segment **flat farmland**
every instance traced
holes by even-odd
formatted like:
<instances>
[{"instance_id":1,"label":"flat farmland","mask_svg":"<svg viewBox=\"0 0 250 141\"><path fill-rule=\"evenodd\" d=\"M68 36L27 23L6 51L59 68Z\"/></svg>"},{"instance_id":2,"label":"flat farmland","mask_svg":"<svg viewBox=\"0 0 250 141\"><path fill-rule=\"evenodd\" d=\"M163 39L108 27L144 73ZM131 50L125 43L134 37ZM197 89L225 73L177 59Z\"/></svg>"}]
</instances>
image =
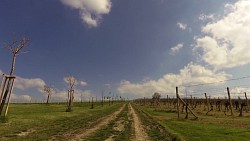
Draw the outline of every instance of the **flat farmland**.
<instances>
[{"instance_id":1,"label":"flat farmland","mask_svg":"<svg viewBox=\"0 0 250 141\"><path fill-rule=\"evenodd\" d=\"M234 116L230 116L229 112L225 113L221 111L220 112L215 110L206 115L206 111L203 110L203 107L195 111L199 119L195 119L195 117L189 113L187 120L186 117L185 111L180 113L180 118L178 118L177 110L172 107L169 107L165 105L157 106L148 106L150 105L142 106L144 105L136 105L138 110L150 117L164 127L169 134L176 137L176 139L180 140L197 141L207 141L222 140L226 141L230 140L237 141L239 140L244 141L248 141L250 138L250 118L249 113L244 113L244 116L240 117L237 115L240 113L235 113Z\"/></svg>"},{"instance_id":2,"label":"flat farmland","mask_svg":"<svg viewBox=\"0 0 250 141\"><path fill-rule=\"evenodd\" d=\"M66 108L66 104L64 103L62 104L11 104L8 116L4 123L0 123L0 140L67 140L73 138L76 134L81 133L83 129L88 129L88 128L97 124L101 118L111 114L118 110L124 103L115 103L109 106L106 102L103 107L101 104L102 103L94 104L94 109L91 109L91 105L87 103L75 103L72 112L65 112Z\"/></svg>"},{"instance_id":3,"label":"flat farmland","mask_svg":"<svg viewBox=\"0 0 250 141\"><path fill-rule=\"evenodd\" d=\"M66 103L54 104L11 104L9 114L5 120L1 119L0 128L0 140L6 141L21 140L30 140L34 141L47 140L55 140L72 141L76 140L99 141L129 141L127 140L135 141L140 140L147 141L162 140L166 141L176 139L175 137L168 134L164 127L151 118L146 115L134 104L130 102L115 102L112 104L104 103L103 107L101 103L94 103L94 108L92 109L91 103L74 103L73 111L69 112L65 112L66 108Z\"/></svg>"},{"instance_id":4,"label":"flat farmland","mask_svg":"<svg viewBox=\"0 0 250 141\"><path fill-rule=\"evenodd\" d=\"M155 106L137 104L132 102L114 102L114 104L104 103L103 107L101 103L94 103L94 108L92 109L91 103L74 103L73 111L69 112L65 112L66 108L66 103L52 104L11 104L8 117L0 123L0 140L6 141L21 140L30 140L34 141L47 140L76 140L99 141L137 141L141 140L145 141L165 141L178 140L195 141L234 140L248 141L250 137L250 121L248 113L243 113L244 117L225 115L223 112L213 111L207 115L203 108L196 110L196 112L199 118L195 119L190 113L187 119L185 117L185 112L180 112L180 118L177 117L177 110L173 107L169 107L165 105Z\"/></svg>"}]
</instances>

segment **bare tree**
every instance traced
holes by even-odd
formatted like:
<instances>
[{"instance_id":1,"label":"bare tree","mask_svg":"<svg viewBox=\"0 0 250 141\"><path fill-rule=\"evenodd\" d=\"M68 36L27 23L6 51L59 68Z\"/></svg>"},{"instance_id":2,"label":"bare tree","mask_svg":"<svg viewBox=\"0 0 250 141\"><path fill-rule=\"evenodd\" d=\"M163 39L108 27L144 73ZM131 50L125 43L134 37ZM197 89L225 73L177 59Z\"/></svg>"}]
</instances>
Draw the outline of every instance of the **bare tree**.
<instances>
[{"instance_id":1,"label":"bare tree","mask_svg":"<svg viewBox=\"0 0 250 141\"><path fill-rule=\"evenodd\" d=\"M68 82L69 87L68 92L68 96L67 107L66 112L70 112L72 110L72 106L74 98L74 87L77 83L77 79L73 76L68 76L64 78L66 82L67 84Z\"/></svg>"},{"instance_id":2,"label":"bare tree","mask_svg":"<svg viewBox=\"0 0 250 141\"><path fill-rule=\"evenodd\" d=\"M53 91L53 90L52 86L46 85L44 85L43 91L45 91L43 92L47 94L47 98L46 103L48 104L52 93Z\"/></svg>"},{"instance_id":3,"label":"bare tree","mask_svg":"<svg viewBox=\"0 0 250 141\"><path fill-rule=\"evenodd\" d=\"M25 47L29 46L30 39L23 35L19 41L15 39L10 43L5 43L4 48L5 48L9 49L13 56L12 57L12 63L10 72L9 77L6 77L9 79L6 86L6 89L2 89L5 90L1 98L0 110L0 114L2 114L2 113L6 99L8 97L8 93L9 94L9 96L8 100L9 98L10 100L11 92L10 95L9 92L13 89L14 81L10 81L10 80L16 78L12 76L14 72L16 59L17 55L25 53L20 51ZM8 102L5 113L6 113L5 116L6 116L8 108L9 102L9 100L8 101Z\"/></svg>"}]
</instances>

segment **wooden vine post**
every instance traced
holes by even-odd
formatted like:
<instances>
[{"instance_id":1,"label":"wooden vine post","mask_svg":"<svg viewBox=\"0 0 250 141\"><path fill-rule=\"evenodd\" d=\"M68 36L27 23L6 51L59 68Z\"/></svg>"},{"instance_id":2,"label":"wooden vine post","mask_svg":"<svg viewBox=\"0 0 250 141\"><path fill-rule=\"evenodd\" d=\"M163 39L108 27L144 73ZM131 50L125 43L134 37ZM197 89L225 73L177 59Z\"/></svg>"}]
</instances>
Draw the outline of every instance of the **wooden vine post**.
<instances>
[{"instance_id":1,"label":"wooden vine post","mask_svg":"<svg viewBox=\"0 0 250 141\"><path fill-rule=\"evenodd\" d=\"M91 109L94 109L94 105L93 98L92 96L91 107Z\"/></svg>"},{"instance_id":2,"label":"wooden vine post","mask_svg":"<svg viewBox=\"0 0 250 141\"><path fill-rule=\"evenodd\" d=\"M206 103L207 111L209 111L209 100L208 102L207 94L205 92Z\"/></svg>"},{"instance_id":3,"label":"wooden vine post","mask_svg":"<svg viewBox=\"0 0 250 141\"><path fill-rule=\"evenodd\" d=\"M2 81L0 91L1 89L1 94L0 101L2 105L2 103L5 104L5 102L2 102L7 99L7 106L6 106L4 110L4 105L1 110L1 115L4 114L3 116L6 117L7 115L9 106L10 100L14 86L14 82L16 77L14 76L7 75L3 74L2 77ZM10 90L11 91L8 91L7 97L4 97L5 94L8 88L8 85L11 85L9 86Z\"/></svg>"},{"instance_id":4,"label":"wooden vine post","mask_svg":"<svg viewBox=\"0 0 250 141\"><path fill-rule=\"evenodd\" d=\"M246 104L247 112L249 107L248 106L248 100L246 92L245 93Z\"/></svg>"},{"instance_id":5,"label":"wooden vine post","mask_svg":"<svg viewBox=\"0 0 250 141\"><path fill-rule=\"evenodd\" d=\"M180 110L179 109L179 105L178 107L180 100L183 104L184 105L185 105L188 110L192 113L196 120L197 118L198 120L198 116L189 108L188 104L181 99L178 93L178 87L176 87L176 91L177 103L178 117L179 119ZM186 117L187 117L187 116L186 115Z\"/></svg>"},{"instance_id":6,"label":"wooden vine post","mask_svg":"<svg viewBox=\"0 0 250 141\"><path fill-rule=\"evenodd\" d=\"M101 103L102 101L102 107L104 105L104 101L103 96L104 91L102 91L102 99Z\"/></svg>"},{"instance_id":7,"label":"wooden vine post","mask_svg":"<svg viewBox=\"0 0 250 141\"><path fill-rule=\"evenodd\" d=\"M231 116L235 115L233 113L232 103L230 93L229 87L227 87L228 98L229 100L230 106Z\"/></svg>"},{"instance_id":8,"label":"wooden vine post","mask_svg":"<svg viewBox=\"0 0 250 141\"><path fill-rule=\"evenodd\" d=\"M179 101L178 88L179 87L176 87L176 94L177 102L177 106L178 118L180 117L180 111L179 104L180 106Z\"/></svg>"},{"instance_id":9,"label":"wooden vine post","mask_svg":"<svg viewBox=\"0 0 250 141\"><path fill-rule=\"evenodd\" d=\"M15 39L11 42L13 43L8 43L3 47L9 49L13 56L12 57L12 62L11 69L9 75L3 75L1 87L0 111L0 115L2 115L6 101L7 99L7 105L5 109L4 116L7 116L8 109L10 100L14 85L14 81L16 77L13 75L14 73L16 58L19 55L26 52L21 52L21 51L24 47L29 46L30 39L25 36L22 36L19 42Z\"/></svg>"}]
</instances>

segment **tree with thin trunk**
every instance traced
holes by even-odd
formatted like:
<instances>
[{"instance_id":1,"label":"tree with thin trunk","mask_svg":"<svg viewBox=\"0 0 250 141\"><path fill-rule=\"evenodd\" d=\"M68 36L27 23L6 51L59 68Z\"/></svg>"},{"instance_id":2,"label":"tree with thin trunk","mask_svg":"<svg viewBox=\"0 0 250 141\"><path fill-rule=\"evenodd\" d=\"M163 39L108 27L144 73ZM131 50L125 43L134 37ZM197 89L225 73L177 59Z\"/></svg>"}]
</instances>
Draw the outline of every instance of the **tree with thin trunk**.
<instances>
[{"instance_id":1,"label":"tree with thin trunk","mask_svg":"<svg viewBox=\"0 0 250 141\"><path fill-rule=\"evenodd\" d=\"M46 104L48 104L52 93L53 91L53 90L52 86L46 85L45 84L43 90L46 95L47 93L47 97Z\"/></svg>"},{"instance_id":2,"label":"tree with thin trunk","mask_svg":"<svg viewBox=\"0 0 250 141\"><path fill-rule=\"evenodd\" d=\"M65 81L68 85L69 86L68 93L67 107L66 112L70 112L72 109L73 102L74 98L74 87L77 83L77 79L73 76L68 76L64 78Z\"/></svg>"},{"instance_id":3,"label":"tree with thin trunk","mask_svg":"<svg viewBox=\"0 0 250 141\"><path fill-rule=\"evenodd\" d=\"M24 34L19 41L15 39L10 43L6 43L3 47L9 49L13 56L12 57L12 63L10 73L9 75L12 76L14 73L16 59L17 55L19 55L23 53L26 53L21 51L24 47L30 46L29 45L30 40L31 39L27 38ZM0 114L2 113L6 99L10 90L11 90L13 86L9 80L6 87L6 88L1 101L0 108ZM5 108L8 109L8 108L9 107Z\"/></svg>"},{"instance_id":4,"label":"tree with thin trunk","mask_svg":"<svg viewBox=\"0 0 250 141\"><path fill-rule=\"evenodd\" d=\"M152 96L152 99L155 105L156 104L158 107L160 100L161 96L160 93L155 92Z\"/></svg>"}]
</instances>

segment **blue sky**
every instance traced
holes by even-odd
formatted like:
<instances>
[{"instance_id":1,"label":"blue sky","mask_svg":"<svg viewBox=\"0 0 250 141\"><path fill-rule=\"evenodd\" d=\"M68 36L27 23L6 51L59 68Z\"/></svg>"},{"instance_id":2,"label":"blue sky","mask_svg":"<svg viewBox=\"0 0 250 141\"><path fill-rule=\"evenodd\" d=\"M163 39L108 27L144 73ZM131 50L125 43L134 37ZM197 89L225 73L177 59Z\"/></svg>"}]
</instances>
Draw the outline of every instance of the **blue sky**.
<instances>
[{"instance_id":1,"label":"blue sky","mask_svg":"<svg viewBox=\"0 0 250 141\"><path fill-rule=\"evenodd\" d=\"M10 42L15 34L19 36L26 33L31 39L31 46L26 48L30 52L17 57L15 74L20 78L14 92L16 97L23 95L37 99L44 99L43 94L38 90L46 83L56 87L55 98L62 98L67 87L63 79L66 75L74 75L78 80L88 83L83 86L78 85L76 89L84 91L86 96L99 95L102 90L126 97L134 98L136 97L151 96L153 92L157 91L161 93L172 93L176 85L183 85L216 82L233 78L248 76L249 68L250 51L241 51L247 48L243 43L249 43L249 39L232 36L244 32L245 37L250 34L245 30L249 25L249 16L243 13L249 11L249 2L245 0L220 0L181 0L177 1L167 0L78 0L73 1L69 0L26 0L22 1L16 0L1 0L0 5L0 42ZM5 49L0 49L0 70L5 73L10 72L11 54ZM242 22L241 26L233 26L240 22ZM238 17L234 24L233 16ZM223 89L225 84L217 86ZM239 41L244 42L239 45Z\"/></svg>"}]
</instances>

